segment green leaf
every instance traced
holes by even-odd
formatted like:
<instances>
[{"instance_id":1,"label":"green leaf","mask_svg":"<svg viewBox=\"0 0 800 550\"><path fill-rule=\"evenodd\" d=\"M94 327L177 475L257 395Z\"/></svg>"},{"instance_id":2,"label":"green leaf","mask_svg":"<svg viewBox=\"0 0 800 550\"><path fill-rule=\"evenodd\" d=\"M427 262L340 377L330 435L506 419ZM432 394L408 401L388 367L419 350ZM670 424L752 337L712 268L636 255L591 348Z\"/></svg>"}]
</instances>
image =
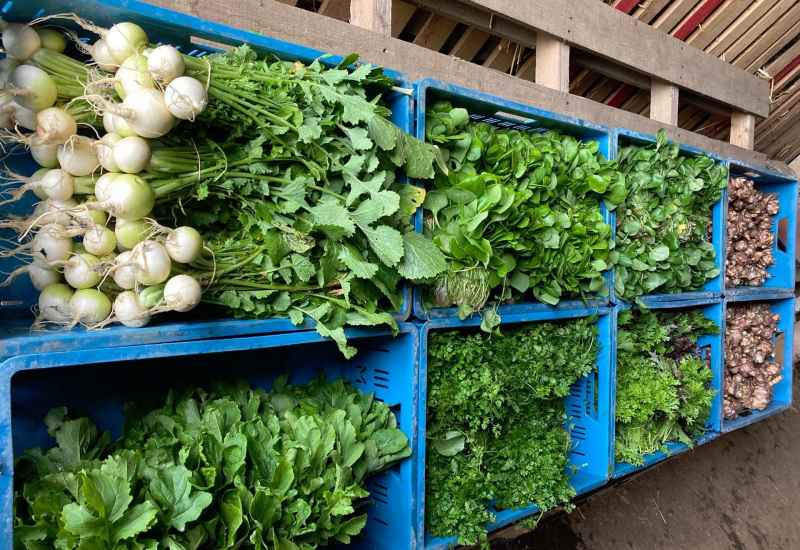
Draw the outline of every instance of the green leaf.
<instances>
[{"instance_id":1,"label":"green leaf","mask_svg":"<svg viewBox=\"0 0 800 550\"><path fill-rule=\"evenodd\" d=\"M322 201L310 209L316 229L321 231L331 238L336 239L352 236L355 231L355 223L350 217L348 210L338 201L334 200Z\"/></svg>"},{"instance_id":2,"label":"green leaf","mask_svg":"<svg viewBox=\"0 0 800 550\"><path fill-rule=\"evenodd\" d=\"M649 255L652 260L659 262L666 260L670 255L670 251L668 247L663 245L661 245L651 249Z\"/></svg>"},{"instance_id":3,"label":"green leaf","mask_svg":"<svg viewBox=\"0 0 800 550\"><path fill-rule=\"evenodd\" d=\"M242 503L236 490L230 490L225 492L219 505L219 514L225 525L227 532L225 543L229 548L237 541L236 534L243 522Z\"/></svg>"},{"instance_id":4,"label":"green leaf","mask_svg":"<svg viewBox=\"0 0 800 550\"><path fill-rule=\"evenodd\" d=\"M187 523L197 520L204 509L211 505L212 495L206 492L196 490L192 491L191 479L192 473L183 466L176 466L159 472L154 480L150 482L150 491L161 507L165 517L166 524L181 532L185 531Z\"/></svg>"},{"instance_id":5,"label":"green leaf","mask_svg":"<svg viewBox=\"0 0 800 550\"><path fill-rule=\"evenodd\" d=\"M445 434L443 439L435 440L434 443L434 448L436 452L444 456L453 456L463 451L465 447L465 436L461 432L455 431L450 431Z\"/></svg>"},{"instance_id":6,"label":"green leaf","mask_svg":"<svg viewBox=\"0 0 800 550\"><path fill-rule=\"evenodd\" d=\"M401 275L410 280L415 281L433 277L444 271L447 267L446 260L443 254L435 244L421 234L414 232L407 232L402 236L404 253L402 262L398 265L398 270Z\"/></svg>"},{"instance_id":7,"label":"green leaf","mask_svg":"<svg viewBox=\"0 0 800 550\"><path fill-rule=\"evenodd\" d=\"M377 273L378 269L377 265L364 260L360 251L353 245L349 243L339 248L339 258L355 276L364 279L371 279Z\"/></svg>"},{"instance_id":8,"label":"green leaf","mask_svg":"<svg viewBox=\"0 0 800 550\"><path fill-rule=\"evenodd\" d=\"M402 258L404 253L403 242L403 237L397 230L387 226L382 226L373 227L359 224L359 227L367 238L371 248L379 258L381 262L390 267L395 267Z\"/></svg>"},{"instance_id":9,"label":"green leaf","mask_svg":"<svg viewBox=\"0 0 800 550\"><path fill-rule=\"evenodd\" d=\"M342 129L349 138L354 149L359 150L368 150L372 149L373 145L372 141L368 137L368 131L363 128L354 128L342 127Z\"/></svg>"},{"instance_id":10,"label":"green leaf","mask_svg":"<svg viewBox=\"0 0 800 550\"><path fill-rule=\"evenodd\" d=\"M400 129L382 117L376 116L370 118L367 122L367 130L369 136L379 148L385 151L394 149L397 142Z\"/></svg>"}]
</instances>

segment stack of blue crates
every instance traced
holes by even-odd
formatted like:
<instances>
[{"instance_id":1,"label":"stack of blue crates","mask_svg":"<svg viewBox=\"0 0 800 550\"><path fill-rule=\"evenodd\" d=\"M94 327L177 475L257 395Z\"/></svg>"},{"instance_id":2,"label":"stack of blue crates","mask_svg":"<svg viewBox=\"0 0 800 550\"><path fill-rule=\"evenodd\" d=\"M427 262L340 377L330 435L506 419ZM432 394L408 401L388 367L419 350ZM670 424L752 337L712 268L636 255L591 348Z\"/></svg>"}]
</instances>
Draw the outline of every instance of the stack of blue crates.
<instances>
[{"instance_id":1,"label":"stack of blue crates","mask_svg":"<svg viewBox=\"0 0 800 550\"><path fill-rule=\"evenodd\" d=\"M425 474L428 336L432 331L474 327L481 323L479 316L460 321L456 308L426 309L420 289L406 287L403 307L395 315L400 332L394 337L385 329L348 329L347 336L359 350L353 359L345 360L330 340L317 335L311 322L296 327L287 320L168 319L137 330L118 326L103 331L59 330L30 331L31 309L37 294L25 277L8 287L0 291L0 548L12 548L13 461L24 448L52 445L42 420L50 408L60 406L85 410L99 426L118 437L123 424L122 405L143 390L165 391L173 382L188 380L201 383L216 376L243 376L259 387L269 387L276 376L290 371L292 383L304 383L320 368L331 378L345 377L358 388L391 405L412 446L412 456L367 483L373 503L364 535L353 544L374 549L435 549L454 545L457 540L435 538L425 531ZM698 291L644 296L641 300L652 310L699 308L722 328L721 335L704 337L697 343L708 350L716 395L706 435L696 440L698 445L791 406L795 262L798 180L784 174L709 154L716 162L725 163L731 176L751 177L761 191L777 194L781 206L773 230L787 232L785 246L776 240L771 278L759 288L724 288L727 194L713 208L713 241L721 274ZM596 371L574 384L565 402L573 447L569 454L570 465L580 466L570 482L579 495L641 468L614 461L617 316L628 305L614 297L613 269L606 274L606 290L584 301L566 300L554 306L532 301L499 307L503 326L591 317L598 327L601 350ZM261 53L308 63L324 53L131 0L14 0L0 6L3 19L25 21L53 13L73 12L102 27L129 20L145 28L153 42L172 44L192 56L204 56L217 50L196 44L198 38L224 46L248 43ZM621 144L653 144L654 137L624 129L612 129L427 78L413 84L403 74L386 70L407 93L393 92L386 97L393 123L424 140L426 109L442 99L468 110L472 120L524 131L557 130L581 140L598 141L600 153L613 160ZM765 301L780 317L783 381L776 386L774 400L765 411L748 411L733 422L722 418L725 310L731 303ZM523 509L496 511L497 521L486 528L493 530L537 512L535 502ZM30 175L37 167L25 154L6 158L9 169ZM1 214L30 212L32 202L21 202ZM18 265L14 259L0 259L0 271L9 272ZM646 457L646 467L668 457L660 451ZM668 444L669 456L689 449L684 444ZM600 203L606 222L614 226L616 216ZM699 155L704 152L681 145L682 154ZM342 58L329 55L324 62L337 65ZM416 230L422 231L422 212L415 220Z\"/></svg>"}]
</instances>

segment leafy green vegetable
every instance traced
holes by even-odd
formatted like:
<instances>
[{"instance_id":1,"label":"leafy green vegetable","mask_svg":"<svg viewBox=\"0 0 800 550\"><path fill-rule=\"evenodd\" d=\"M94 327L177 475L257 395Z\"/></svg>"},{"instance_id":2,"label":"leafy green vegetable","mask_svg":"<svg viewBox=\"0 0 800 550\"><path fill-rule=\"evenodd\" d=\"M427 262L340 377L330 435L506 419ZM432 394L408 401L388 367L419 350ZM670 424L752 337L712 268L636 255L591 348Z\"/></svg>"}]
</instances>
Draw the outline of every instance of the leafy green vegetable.
<instances>
[{"instance_id":1,"label":"leafy green vegetable","mask_svg":"<svg viewBox=\"0 0 800 550\"><path fill-rule=\"evenodd\" d=\"M189 225L200 230L209 250L187 271L206 288L203 301L225 307L238 318L289 317L294 323L313 318L320 333L334 337L347 358L356 351L347 345L342 327L348 324L396 326L390 313L401 308L403 279L424 280L444 271L445 261L441 251L416 235L410 220L424 199L424 189L396 180L401 174L420 179L433 178L437 149L406 134L388 120L390 111L380 103L393 84L381 69L363 63L348 71L358 56L351 56L332 69L317 60L309 65L257 58L246 44L230 52L189 61L188 73L209 85L209 107L191 124L180 125L153 146L154 152L147 179L159 199L154 215L166 225Z\"/></svg>"},{"instance_id":2,"label":"leafy green vegetable","mask_svg":"<svg viewBox=\"0 0 800 550\"><path fill-rule=\"evenodd\" d=\"M724 166L705 156L693 157L681 154L677 143L667 144L666 132L662 129L656 135L657 145L640 146L632 145L622 147L618 156L619 168L625 175L628 194L624 203L617 209L616 248L619 256L614 281L616 295L624 300L631 301L643 294L682 292L699 289L709 280L719 275L720 270L715 265L715 250L710 241L712 207L720 199L727 184L727 172Z\"/></svg>"},{"instance_id":3,"label":"leafy green vegetable","mask_svg":"<svg viewBox=\"0 0 800 550\"><path fill-rule=\"evenodd\" d=\"M596 327L586 319L568 322L537 323L504 330L502 336L490 336L484 333L470 334L460 331L435 331L430 334L428 353L428 380L426 486L426 530L436 536L458 536L458 544L488 543L485 524L497 519L488 503L495 501L494 509L522 508L534 502L542 512L572 498L576 493L569 484L567 454L572 444L564 425L568 420L564 406L564 397L569 394L570 385L593 370L599 353Z\"/></svg>"},{"instance_id":4,"label":"leafy green vegetable","mask_svg":"<svg viewBox=\"0 0 800 550\"><path fill-rule=\"evenodd\" d=\"M698 309L682 312L653 312L634 314L631 309L620 313L618 323L615 460L636 465L644 465L644 455L661 450L668 453L665 442L677 441L693 447L691 437L705 434L705 425L710 415L711 404L716 392L711 385L714 376L707 359L703 359L696 343L700 336L719 333L719 328Z\"/></svg>"},{"instance_id":5,"label":"leafy green vegetable","mask_svg":"<svg viewBox=\"0 0 800 550\"><path fill-rule=\"evenodd\" d=\"M602 294L606 289L603 273L614 264L612 229L604 220L600 205L602 199L611 210L625 198L624 181L614 162L607 162L599 151L597 142L579 142L575 138L552 131L542 133L496 128L485 122L471 123L467 111L445 102L437 102L426 113L426 140L441 147L447 172L439 170L423 204L425 232L447 257L447 269L428 286L427 307L461 306L465 313L482 309L491 297L503 302L529 300L531 295L538 301L556 305L563 297L585 296L590 293Z\"/></svg>"},{"instance_id":6,"label":"leafy green vegetable","mask_svg":"<svg viewBox=\"0 0 800 550\"><path fill-rule=\"evenodd\" d=\"M15 465L14 543L31 550L50 548L88 550L217 550L233 548L280 549L314 548L336 541L346 543L363 529L367 519L362 510L368 496L363 481L411 454L406 435L399 428L389 405L363 394L343 379L330 383L322 375L303 386L287 386L287 375L276 380L271 392L250 388L247 382L215 383L210 390L188 388L171 391L165 399L146 398L125 405L126 421L122 438L112 443L107 432L101 435L87 418L69 419L66 409L53 409L46 419L50 433L59 445L46 451L39 448L25 451Z\"/></svg>"}]
</instances>

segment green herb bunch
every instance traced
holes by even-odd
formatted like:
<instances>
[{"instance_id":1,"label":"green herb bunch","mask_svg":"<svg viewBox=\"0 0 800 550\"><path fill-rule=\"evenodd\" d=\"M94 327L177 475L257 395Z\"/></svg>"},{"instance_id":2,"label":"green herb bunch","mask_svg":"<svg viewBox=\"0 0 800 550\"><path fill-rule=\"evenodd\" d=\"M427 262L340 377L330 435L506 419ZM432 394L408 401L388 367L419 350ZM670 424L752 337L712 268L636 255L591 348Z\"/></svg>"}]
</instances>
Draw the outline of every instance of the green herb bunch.
<instances>
[{"instance_id":1,"label":"green herb bunch","mask_svg":"<svg viewBox=\"0 0 800 550\"><path fill-rule=\"evenodd\" d=\"M446 255L448 268L427 289L427 307L460 306L463 316L484 308L487 300L510 301L535 300L556 305L562 298L584 296L590 292L603 294L605 282L602 274L613 265L612 228L604 222L600 201L612 210L626 197L624 181L614 162L608 162L599 152L597 142L582 142L552 130L542 133L496 128L485 122L472 123L466 110L442 101L433 105L426 114L426 141L440 146L448 172L438 171L423 204L425 232Z\"/></svg>"},{"instance_id":2,"label":"green herb bunch","mask_svg":"<svg viewBox=\"0 0 800 550\"><path fill-rule=\"evenodd\" d=\"M711 410L712 401L717 392L712 388L713 374L708 359L701 358L696 343L701 336L719 333L719 328L698 309L682 312L652 312L636 314L631 310L620 312L618 322L615 458L617 462L626 462L637 466L644 464L644 455L661 450L667 453L666 442L677 441L693 447L691 436L704 435Z\"/></svg>"},{"instance_id":3,"label":"green herb bunch","mask_svg":"<svg viewBox=\"0 0 800 550\"><path fill-rule=\"evenodd\" d=\"M715 251L710 239L711 216L713 204L720 200L728 183L726 167L705 156L693 157L681 154L677 143L668 144L666 133L663 129L656 133L656 144L644 146L630 145L621 148L618 156L619 168L625 175L628 192L626 200L617 210L616 235L616 248L619 256L615 276L615 294L623 300L632 301L642 294L683 292L702 288L707 281L719 275L720 269L715 266Z\"/></svg>"},{"instance_id":4,"label":"green herb bunch","mask_svg":"<svg viewBox=\"0 0 800 550\"><path fill-rule=\"evenodd\" d=\"M489 504L493 500L495 510L527 507L532 502L544 511L572 498L576 493L569 483L567 454L571 447L564 402L571 384L594 370L599 351L596 327L585 319L571 322L539 323L504 330L502 336L491 336L485 333L471 334L456 330L430 332L428 352L428 378L426 488L425 518L427 531L438 537L458 536L458 544L487 543L486 523L497 519Z\"/></svg>"},{"instance_id":5,"label":"green herb bunch","mask_svg":"<svg viewBox=\"0 0 800 550\"><path fill-rule=\"evenodd\" d=\"M48 450L36 449L25 451L15 465L14 539L21 549L135 550L180 549L204 550L277 548L283 550L309 549L337 541L347 543L365 527L366 519L362 506L369 495L363 481L412 453L407 441L388 405L374 400L373 394L364 395L343 379L330 383L322 375L304 386L288 386L286 376L277 379L271 392L250 388L247 382L217 383L209 390L194 388L170 392L166 399L147 399L125 405L127 421L121 439L112 442L108 431L101 434L88 417L71 418L65 408L51 410L45 421L58 446Z\"/></svg>"},{"instance_id":6,"label":"green herb bunch","mask_svg":"<svg viewBox=\"0 0 800 550\"><path fill-rule=\"evenodd\" d=\"M394 83L377 67L362 63L350 71L358 56L349 56L333 69L317 60L308 65L259 58L246 44L230 52L188 62L191 75L209 84L210 106L193 122L180 125L154 145L153 159L145 177L158 197L155 215L169 226L189 225L200 230L209 250L187 271L205 287L204 302L225 307L238 318L288 317L295 325L312 318L320 334L333 337L348 358L356 351L346 343L343 326L384 324L397 329L391 313L401 310L404 280L423 280L434 276L446 268L444 256L435 245L413 230L411 218L424 199L424 189L397 180L401 176L432 179L438 149L408 135L388 120L391 113L381 102Z\"/></svg>"}]
</instances>

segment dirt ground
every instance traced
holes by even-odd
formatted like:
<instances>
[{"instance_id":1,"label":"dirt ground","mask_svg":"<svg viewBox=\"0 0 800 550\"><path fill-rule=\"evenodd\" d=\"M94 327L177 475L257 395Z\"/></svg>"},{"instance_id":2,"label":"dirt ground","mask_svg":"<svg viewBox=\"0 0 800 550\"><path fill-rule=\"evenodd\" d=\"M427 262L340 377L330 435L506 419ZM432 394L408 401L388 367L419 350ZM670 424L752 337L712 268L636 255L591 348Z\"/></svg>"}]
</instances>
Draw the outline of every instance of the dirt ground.
<instances>
[{"instance_id":1,"label":"dirt ground","mask_svg":"<svg viewBox=\"0 0 800 550\"><path fill-rule=\"evenodd\" d=\"M536 531L526 533L507 528L491 539L492 550L620 550L630 549L661 550L800 550L800 412L790 409L668 460L614 486L599 491L584 501L569 515L559 514L543 519ZM798 378L795 370L794 403L799 403Z\"/></svg>"}]
</instances>

